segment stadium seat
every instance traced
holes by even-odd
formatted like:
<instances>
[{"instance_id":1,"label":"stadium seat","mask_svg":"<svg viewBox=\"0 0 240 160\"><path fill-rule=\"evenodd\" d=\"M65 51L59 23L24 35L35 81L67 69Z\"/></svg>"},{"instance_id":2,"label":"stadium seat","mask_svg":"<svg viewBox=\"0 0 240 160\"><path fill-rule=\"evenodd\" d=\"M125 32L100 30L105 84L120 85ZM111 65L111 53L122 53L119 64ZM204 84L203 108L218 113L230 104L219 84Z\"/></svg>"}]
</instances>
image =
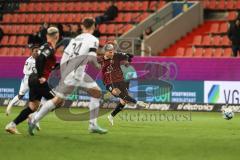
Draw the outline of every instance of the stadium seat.
<instances>
[{"instance_id":1,"label":"stadium seat","mask_svg":"<svg viewBox=\"0 0 240 160\"><path fill-rule=\"evenodd\" d=\"M155 11L153 10L157 10L159 5L160 4L156 1L150 1L149 9Z\"/></svg>"},{"instance_id":2,"label":"stadium seat","mask_svg":"<svg viewBox=\"0 0 240 160\"><path fill-rule=\"evenodd\" d=\"M196 48L195 51L194 56L197 57L202 57L203 53L203 48Z\"/></svg>"},{"instance_id":3,"label":"stadium seat","mask_svg":"<svg viewBox=\"0 0 240 160\"><path fill-rule=\"evenodd\" d=\"M191 45L196 46L201 46L202 40L202 36L200 35L196 35L198 36L195 36L193 40L193 44Z\"/></svg>"},{"instance_id":4,"label":"stadium seat","mask_svg":"<svg viewBox=\"0 0 240 160\"><path fill-rule=\"evenodd\" d=\"M223 49L221 48L216 48L214 53L214 57L221 57L223 52Z\"/></svg>"},{"instance_id":5,"label":"stadium seat","mask_svg":"<svg viewBox=\"0 0 240 160\"><path fill-rule=\"evenodd\" d=\"M27 6L28 8L27 3L20 3L19 10L21 12L26 12L27 10Z\"/></svg>"},{"instance_id":6,"label":"stadium seat","mask_svg":"<svg viewBox=\"0 0 240 160\"><path fill-rule=\"evenodd\" d=\"M221 36L217 35L218 36L215 36L211 39L213 39L212 44L214 46L220 46L221 40Z\"/></svg>"},{"instance_id":7,"label":"stadium seat","mask_svg":"<svg viewBox=\"0 0 240 160\"><path fill-rule=\"evenodd\" d=\"M1 45L7 45L9 41L9 36L3 36L2 40L1 41Z\"/></svg>"},{"instance_id":8,"label":"stadium seat","mask_svg":"<svg viewBox=\"0 0 240 160\"><path fill-rule=\"evenodd\" d=\"M106 33L106 24L101 24L99 27L100 34L101 33Z\"/></svg>"},{"instance_id":9,"label":"stadium seat","mask_svg":"<svg viewBox=\"0 0 240 160\"><path fill-rule=\"evenodd\" d=\"M227 36L223 36L222 38L221 45L224 46L230 46L231 43L228 37Z\"/></svg>"},{"instance_id":10,"label":"stadium seat","mask_svg":"<svg viewBox=\"0 0 240 160\"><path fill-rule=\"evenodd\" d=\"M240 1L238 0L236 2L236 9L238 9L239 11L240 7Z\"/></svg>"},{"instance_id":11,"label":"stadium seat","mask_svg":"<svg viewBox=\"0 0 240 160\"><path fill-rule=\"evenodd\" d=\"M15 36L10 36L9 41L9 43L7 44L11 45L15 45L17 40L17 37Z\"/></svg>"},{"instance_id":12,"label":"stadium seat","mask_svg":"<svg viewBox=\"0 0 240 160\"><path fill-rule=\"evenodd\" d=\"M231 11L233 12L228 12L227 20L230 21L232 21L236 19L238 15L236 11Z\"/></svg>"},{"instance_id":13,"label":"stadium seat","mask_svg":"<svg viewBox=\"0 0 240 160\"><path fill-rule=\"evenodd\" d=\"M227 5L226 3L226 7L229 11L230 10L236 9L236 1L232 0L230 0L226 1Z\"/></svg>"},{"instance_id":14,"label":"stadium seat","mask_svg":"<svg viewBox=\"0 0 240 160\"><path fill-rule=\"evenodd\" d=\"M111 34L115 34L116 33L116 29L114 24L111 24L107 25L107 33Z\"/></svg>"},{"instance_id":15,"label":"stadium seat","mask_svg":"<svg viewBox=\"0 0 240 160\"><path fill-rule=\"evenodd\" d=\"M216 0L213 0L209 1L209 2L207 6L207 9L216 9L217 4L216 6Z\"/></svg>"},{"instance_id":16,"label":"stadium seat","mask_svg":"<svg viewBox=\"0 0 240 160\"><path fill-rule=\"evenodd\" d=\"M226 48L225 50L224 48L223 57L231 57L232 55L232 49L230 48Z\"/></svg>"},{"instance_id":17,"label":"stadium seat","mask_svg":"<svg viewBox=\"0 0 240 160\"><path fill-rule=\"evenodd\" d=\"M9 48L7 47L1 47L0 50L0 56L7 56L9 51Z\"/></svg>"},{"instance_id":18,"label":"stadium seat","mask_svg":"<svg viewBox=\"0 0 240 160\"><path fill-rule=\"evenodd\" d=\"M227 24L229 23L222 23L220 26L219 32L220 34L224 34L227 33L229 25Z\"/></svg>"},{"instance_id":19,"label":"stadium seat","mask_svg":"<svg viewBox=\"0 0 240 160\"><path fill-rule=\"evenodd\" d=\"M184 55L186 57L193 57L194 50L192 49L194 48L187 48Z\"/></svg>"},{"instance_id":20,"label":"stadium seat","mask_svg":"<svg viewBox=\"0 0 240 160\"><path fill-rule=\"evenodd\" d=\"M165 1L160 1L159 4L158 9L162 8L166 3Z\"/></svg>"},{"instance_id":21,"label":"stadium seat","mask_svg":"<svg viewBox=\"0 0 240 160\"><path fill-rule=\"evenodd\" d=\"M211 48L207 48L204 50L203 57L212 57L213 49Z\"/></svg>"},{"instance_id":22,"label":"stadium seat","mask_svg":"<svg viewBox=\"0 0 240 160\"><path fill-rule=\"evenodd\" d=\"M210 29L210 33L211 33L215 34L219 32L219 23L215 23L211 25Z\"/></svg>"},{"instance_id":23,"label":"stadium seat","mask_svg":"<svg viewBox=\"0 0 240 160\"><path fill-rule=\"evenodd\" d=\"M217 3L216 9L223 10L225 9L225 4L226 4L225 0L219 0Z\"/></svg>"},{"instance_id":24,"label":"stadium seat","mask_svg":"<svg viewBox=\"0 0 240 160\"><path fill-rule=\"evenodd\" d=\"M149 2L145 1L141 2L139 2L139 11L146 11L148 8L147 9L148 5Z\"/></svg>"},{"instance_id":25,"label":"stadium seat","mask_svg":"<svg viewBox=\"0 0 240 160\"><path fill-rule=\"evenodd\" d=\"M212 40L211 42L211 36L207 35L206 34L203 38L202 43L203 46L210 46L212 43L211 44Z\"/></svg>"},{"instance_id":26,"label":"stadium seat","mask_svg":"<svg viewBox=\"0 0 240 160\"><path fill-rule=\"evenodd\" d=\"M179 48L178 48L176 52L176 56L181 57L183 57L185 52L185 48L181 47Z\"/></svg>"}]
</instances>

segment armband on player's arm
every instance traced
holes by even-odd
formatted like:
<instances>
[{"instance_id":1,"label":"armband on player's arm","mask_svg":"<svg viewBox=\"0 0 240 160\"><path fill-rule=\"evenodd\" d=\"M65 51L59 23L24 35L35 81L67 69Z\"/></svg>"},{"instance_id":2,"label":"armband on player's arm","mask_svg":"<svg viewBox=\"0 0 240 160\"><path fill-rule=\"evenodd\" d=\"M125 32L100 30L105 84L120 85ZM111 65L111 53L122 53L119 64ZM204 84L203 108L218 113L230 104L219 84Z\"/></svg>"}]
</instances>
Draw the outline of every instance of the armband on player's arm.
<instances>
[{"instance_id":1,"label":"armband on player's arm","mask_svg":"<svg viewBox=\"0 0 240 160\"><path fill-rule=\"evenodd\" d=\"M36 61L36 65L37 73L39 78L43 76L43 73L46 61L46 56L42 54L41 54L37 57Z\"/></svg>"}]
</instances>

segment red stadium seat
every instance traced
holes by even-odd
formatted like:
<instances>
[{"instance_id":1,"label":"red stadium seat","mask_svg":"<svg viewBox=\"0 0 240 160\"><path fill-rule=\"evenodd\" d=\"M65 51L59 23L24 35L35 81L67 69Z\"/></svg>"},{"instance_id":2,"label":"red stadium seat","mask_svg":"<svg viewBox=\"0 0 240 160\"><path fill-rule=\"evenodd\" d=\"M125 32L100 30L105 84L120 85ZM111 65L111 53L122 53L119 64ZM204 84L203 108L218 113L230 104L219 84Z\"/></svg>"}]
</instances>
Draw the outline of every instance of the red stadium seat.
<instances>
[{"instance_id":1,"label":"red stadium seat","mask_svg":"<svg viewBox=\"0 0 240 160\"><path fill-rule=\"evenodd\" d=\"M20 3L19 10L21 12L26 12L27 10L27 3Z\"/></svg>"},{"instance_id":2,"label":"red stadium seat","mask_svg":"<svg viewBox=\"0 0 240 160\"><path fill-rule=\"evenodd\" d=\"M204 51L203 56L206 57L212 57L213 51L213 49L211 48L206 48Z\"/></svg>"},{"instance_id":3,"label":"red stadium seat","mask_svg":"<svg viewBox=\"0 0 240 160\"><path fill-rule=\"evenodd\" d=\"M111 25L107 25L107 33L110 34L115 34L116 30L116 29L114 24L109 24Z\"/></svg>"},{"instance_id":4,"label":"red stadium seat","mask_svg":"<svg viewBox=\"0 0 240 160\"><path fill-rule=\"evenodd\" d=\"M159 5L160 4L156 1L150 1L150 4L149 9L152 10L157 10Z\"/></svg>"},{"instance_id":5,"label":"red stadium seat","mask_svg":"<svg viewBox=\"0 0 240 160\"><path fill-rule=\"evenodd\" d=\"M60 8L58 4L62 4L63 3L53 2L51 4L50 10L53 11L61 11Z\"/></svg>"},{"instance_id":6,"label":"red stadium seat","mask_svg":"<svg viewBox=\"0 0 240 160\"><path fill-rule=\"evenodd\" d=\"M212 45L215 46L219 46L221 41L221 36L218 35L213 37Z\"/></svg>"},{"instance_id":7,"label":"red stadium seat","mask_svg":"<svg viewBox=\"0 0 240 160\"><path fill-rule=\"evenodd\" d=\"M35 5L34 12L39 12L46 11L50 11L50 4L48 3L43 3L45 4L41 3L36 3Z\"/></svg>"},{"instance_id":8,"label":"red stadium seat","mask_svg":"<svg viewBox=\"0 0 240 160\"><path fill-rule=\"evenodd\" d=\"M229 25L227 24L229 23L222 23L220 26L219 33L224 34L222 33L227 33Z\"/></svg>"},{"instance_id":9,"label":"red stadium seat","mask_svg":"<svg viewBox=\"0 0 240 160\"><path fill-rule=\"evenodd\" d=\"M207 9L216 9L216 5L217 7L216 3L217 4L216 1L217 0L210 0L207 6Z\"/></svg>"},{"instance_id":10,"label":"red stadium seat","mask_svg":"<svg viewBox=\"0 0 240 160\"><path fill-rule=\"evenodd\" d=\"M188 57L192 57L194 52L193 53L193 48L187 48L185 52L185 55L183 56Z\"/></svg>"},{"instance_id":11,"label":"red stadium seat","mask_svg":"<svg viewBox=\"0 0 240 160\"><path fill-rule=\"evenodd\" d=\"M3 22L10 22L11 20L12 15L10 14L4 14L3 17Z\"/></svg>"},{"instance_id":12,"label":"red stadium seat","mask_svg":"<svg viewBox=\"0 0 240 160\"><path fill-rule=\"evenodd\" d=\"M160 1L159 4L158 9L162 8L166 3L165 1Z\"/></svg>"},{"instance_id":13,"label":"red stadium seat","mask_svg":"<svg viewBox=\"0 0 240 160\"><path fill-rule=\"evenodd\" d=\"M233 11L232 12L228 12L227 20L230 21L232 21L236 19L237 17L237 12Z\"/></svg>"},{"instance_id":14,"label":"red stadium seat","mask_svg":"<svg viewBox=\"0 0 240 160\"><path fill-rule=\"evenodd\" d=\"M61 3L57 2L59 4L55 4L56 6L54 7L59 9L57 10L63 12L66 11L66 3L64 2ZM58 6L58 7L57 8L57 6Z\"/></svg>"},{"instance_id":15,"label":"red stadium seat","mask_svg":"<svg viewBox=\"0 0 240 160\"><path fill-rule=\"evenodd\" d=\"M195 36L193 40L193 44L191 45L196 46L200 46L202 42L202 36L200 35L196 35L198 36Z\"/></svg>"},{"instance_id":16,"label":"red stadium seat","mask_svg":"<svg viewBox=\"0 0 240 160\"><path fill-rule=\"evenodd\" d=\"M225 0L221 0L217 2L217 6L216 9L224 10L225 8L225 3L226 5Z\"/></svg>"},{"instance_id":17,"label":"red stadium seat","mask_svg":"<svg viewBox=\"0 0 240 160\"><path fill-rule=\"evenodd\" d=\"M125 14L124 18L124 22L131 22L132 20L132 14L130 13L126 13L128 14Z\"/></svg>"},{"instance_id":18,"label":"red stadium seat","mask_svg":"<svg viewBox=\"0 0 240 160\"><path fill-rule=\"evenodd\" d=\"M216 57L221 57L223 53L223 49L221 48L216 48L213 56Z\"/></svg>"},{"instance_id":19,"label":"red stadium seat","mask_svg":"<svg viewBox=\"0 0 240 160\"><path fill-rule=\"evenodd\" d=\"M232 0L228 0L226 1L227 5L226 3L226 8L230 10L235 9L236 9L236 3L235 2L237 1Z\"/></svg>"},{"instance_id":20,"label":"red stadium seat","mask_svg":"<svg viewBox=\"0 0 240 160\"><path fill-rule=\"evenodd\" d=\"M17 40L17 37L15 36L10 36L9 43L7 44L11 45L15 45Z\"/></svg>"},{"instance_id":21,"label":"red stadium seat","mask_svg":"<svg viewBox=\"0 0 240 160\"><path fill-rule=\"evenodd\" d=\"M0 56L7 56L9 51L9 48L7 47L3 47L1 48L0 49Z\"/></svg>"},{"instance_id":22,"label":"red stadium seat","mask_svg":"<svg viewBox=\"0 0 240 160\"><path fill-rule=\"evenodd\" d=\"M139 10L144 11L146 11L148 8L147 9L148 5L149 2L145 1L144 1L140 3L139 1Z\"/></svg>"},{"instance_id":23,"label":"red stadium seat","mask_svg":"<svg viewBox=\"0 0 240 160\"><path fill-rule=\"evenodd\" d=\"M239 11L240 7L240 0L237 0L236 3L236 9L238 9Z\"/></svg>"},{"instance_id":24,"label":"red stadium seat","mask_svg":"<svg viewBox=\"0 0 240 160\"><path fill-rule=\"evenodd\" d=\"M203 37L202 44L204 46L210 46L212 44L211 37L212 36L206 35Z\"/></svg>"},{"instance_id":25,"label":"red stadium seat","mask_svg":"<svg viewBox=\"0 0 240 160\"><path fill-rule=\"evenodd\" d=\"M203 48L196 48L195 51L194 56L197 57L202 57L203 55Z\"/></svg>"},{"instance_id":26,"label":"red stadium seat","mask_svg":"<svg viewBox=\"0 0 240 160\"><path fill-rule=\"evenodd\" d=\"M182 48L178 48L176 52L176 56L181 57L183 57L185 52L185 48L181 47Z\"/></svg>"},{"instance_id":27,"label":"red stadium seat","mask_svg":"<svg viewBox=\"0 0 240 160\"><path fill-rule=\"evenodd\" d=\"M9 42L9 36L3 36L2 40L1 41L1 45L7 45Z\"/></svg>"},{"instance_id":28,"label":"red stadium seat","mask_svg":"<svg viewBox=\"0 0 240 160\"><path fill-rule=\"evenodd\" d=\"M35 11L35 8L36 4L34 3L29 3L27 6L27 11L32 11L30 12Z\"/></svg>"},{"instance_id":29,"label":"red stadium seat","mask_svg":"<svg viewBox=\"0 0 240 160\"><path fill-rule=\"evenodd\" d=\"M231 48L227 48L225 49L224 50L223 57L231 57L232 55L232 49Z\"/></svg>"},{"instance_id":30,"label":"red stadium seat","mask_svg":"<svg viewBox=\"0 0 240 160\"><path fill-rule=\"evenodd\" d=\"M222 38L221 45L224 46L230 46L231 43L228 37L227 36L223 36Z\"/></svg>"},{"instance_id":31,"label":"red stadium seat","mask_svg":"<svg viewBox=\"0 0 240 160\"><path fill-rule=\"evenodd\" d=\"M106 24L101 24L99 27L100 34L101 33L106 33Z\"/></svg>"},{"instance_id":32,"label":"red stadium seat","mask_svg":"<svg viewBox=\"0 0 240 160\"><path fill-rule=\"evenodd\" d=\"M219 23L215 23L211 25L210 29L210 33L214 33L215 34L219 32Z\"/></svg>"}]
</instances>

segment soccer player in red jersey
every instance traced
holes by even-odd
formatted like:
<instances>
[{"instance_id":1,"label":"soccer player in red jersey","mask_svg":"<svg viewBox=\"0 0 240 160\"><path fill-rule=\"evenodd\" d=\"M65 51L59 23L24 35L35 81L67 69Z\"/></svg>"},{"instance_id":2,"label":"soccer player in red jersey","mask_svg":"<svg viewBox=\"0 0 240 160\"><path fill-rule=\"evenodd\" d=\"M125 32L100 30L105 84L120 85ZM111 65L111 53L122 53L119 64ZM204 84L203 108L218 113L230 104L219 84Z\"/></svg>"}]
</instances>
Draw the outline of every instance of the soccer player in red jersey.
<instances>
[{"instance_id":1,"label":"soccer player in red jersey","mask_svg":"<svg viewBox=\"0 0 240 160\"><path fill-rule=\"evenodd\" d=\"M56 64L55 48L57 43L59 39L59 33L58 29L54 27L50 27L47 31L47 43L43 45L39 48L38 55L36 59L36 67L37 73L32 73L29 78L28 82L29 86L29 103L27 108L23 109L17 117L11 122L6 126L5 130L10 133L15 134L19 134L18 130L17 130L16 126L28 118L28 116L37 110L39 106L41 98L43 97L48 100L53 98L54 94L50 88L47 81L52 70Z\"/></svg>"},{"instance_id":2,"label":"soccer player in red jersey","mask_svg":"<svg viewBox=\"0 0 240 160\"><path fill-rule=\"evenodd\" d=\"M141 101L137 101L128 94L128 90L124 80L123 73L120 66L121 66L121 61L126 60L132 61L131 60L132 56L133 55L120 52L116 52L115 48L114 43L110 42L104 46L104 55L99 57L98 61L101 65L102 71L103 81L106 88L113 96L120 98L120 102L119 103L113 111L108 117L108 118L112 126L113 124L113 118L124 108L125 104L130 103L132 103L142 107L146 107L148 105L147 104Z\"/></svg>"}]
</instances>

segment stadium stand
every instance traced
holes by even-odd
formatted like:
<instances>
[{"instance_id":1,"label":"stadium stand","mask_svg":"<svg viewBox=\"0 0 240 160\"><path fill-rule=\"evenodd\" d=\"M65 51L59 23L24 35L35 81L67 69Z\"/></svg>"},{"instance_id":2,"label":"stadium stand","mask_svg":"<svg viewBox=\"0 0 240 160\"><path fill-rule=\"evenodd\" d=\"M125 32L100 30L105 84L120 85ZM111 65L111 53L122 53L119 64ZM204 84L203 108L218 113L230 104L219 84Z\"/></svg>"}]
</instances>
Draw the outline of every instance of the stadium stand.
<instances>
[{"instance_id":1,"label":"stadium stand","mask_svg":"<svg viewBox=\"0 0 240 160\"><path fill-rule=\"evenodd\" d=\"M230 22L234 21L238 16L238 11L240 8L240 0L203 0L203 4L205 11L216 13L223 13L226 17L223 19L215 20L205 20L205 22L197 28L196 28L191 32L164 51L159 56L166 56L189 57L231 57L232 53L231 47L231 43L227 36L227 32L229 27Z\"/></svg>"},{"instance_id":2,"label":"stadium stand","mask_svg":"<svg viewBox=\"0 0 240 160\"><path fill-rule=\"evenodd\" d=\"M0 56L27 56L25 46L26 48L28 36L39 31L42 24L46 22L50 24L55 24L59 23L63 24L78 25L84 17L88 17L91 16L95 17L101 14L106 10L109 5L107 1L104 2L100 1L87 0L83 1L61 0L46 1L42 0L31 0L27 1L23 1L16 3L10 3L15 6L10 8L12 9L3 11L3 18L1 22L0 21L0 26L3 30L5 35L1 41ZM100 45L104 44L107 40L112 39L115 37L119 36L130 29L136 24L143 20L156 10L164 6L166 2L164 1L160 1L155 0L151 1L146 0L140 1L132 1L118 0L116 4L119 10L118 17L114 20L100 25L99 27L101 35L100 40Z\"/></svg>"}]
</instances>

